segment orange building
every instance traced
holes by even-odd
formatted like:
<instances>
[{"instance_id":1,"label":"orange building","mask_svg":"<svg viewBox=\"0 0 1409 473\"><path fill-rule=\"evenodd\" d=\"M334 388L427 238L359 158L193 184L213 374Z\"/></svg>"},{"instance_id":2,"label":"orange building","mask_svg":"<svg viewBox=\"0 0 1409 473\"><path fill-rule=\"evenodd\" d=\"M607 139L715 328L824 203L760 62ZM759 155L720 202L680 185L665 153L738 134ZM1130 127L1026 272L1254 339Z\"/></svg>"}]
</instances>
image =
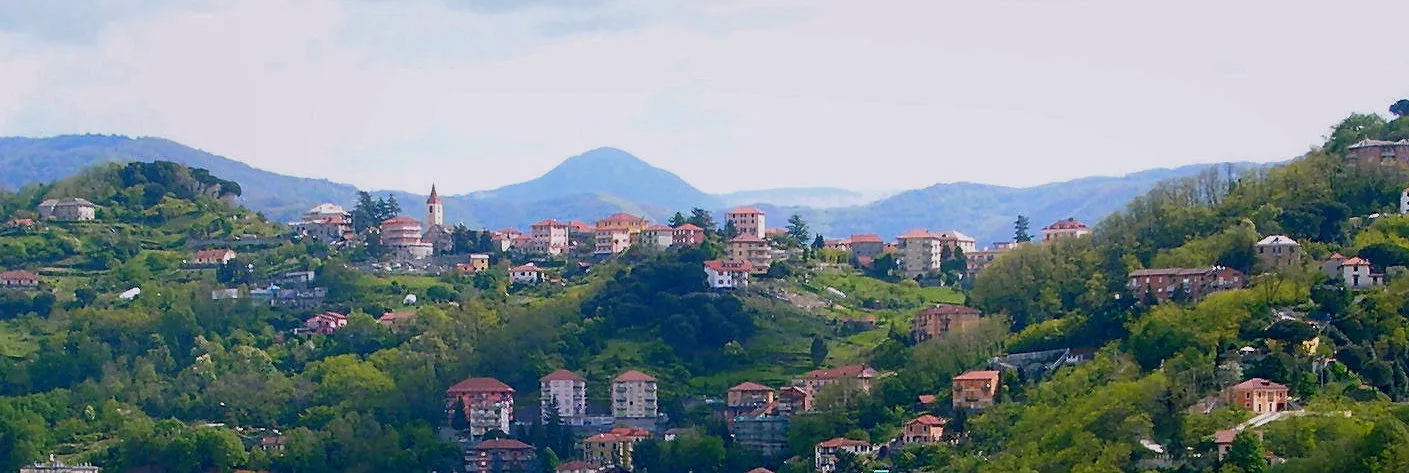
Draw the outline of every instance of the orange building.
<instances>
[{"instance_id":1,"label":"orange building","mask_svg":"<svg viewBox=\"0 0 1409 473\"><path fill-rule=\"evenodd\" d=\"M1228 389L1228 403L1242 407L1256 413L1271 413L1285 410L1289 391L1288 387L1262 378L1253 378Z\"/></svg>"},{"instance_id":2,"label":"orange building","mask_svg":"<svg viewBox=\"0 0 1409 473\"><path fill-rule=\"evenodd\" d=\"M969 325L980 320L981 313L978 309L954 304L938 304L933 307L928 308L916 313L912 321L912 336L916 342L920 342L941 336L952 331L962 331Z\"/></svg>"},{"instance_id":3,"label":"orange building","mask_svg":"<svg viewBox=\"0 0 1409 473\"><path fill-rule=\"evenodd\" d=\"M982 371L970 371L953 378L952 382L953 388L953 408L958 409L981 409L992 406L995 402L1000 384L1000 375L999 371L984 370Z\"/></svg>"}]
</instances>

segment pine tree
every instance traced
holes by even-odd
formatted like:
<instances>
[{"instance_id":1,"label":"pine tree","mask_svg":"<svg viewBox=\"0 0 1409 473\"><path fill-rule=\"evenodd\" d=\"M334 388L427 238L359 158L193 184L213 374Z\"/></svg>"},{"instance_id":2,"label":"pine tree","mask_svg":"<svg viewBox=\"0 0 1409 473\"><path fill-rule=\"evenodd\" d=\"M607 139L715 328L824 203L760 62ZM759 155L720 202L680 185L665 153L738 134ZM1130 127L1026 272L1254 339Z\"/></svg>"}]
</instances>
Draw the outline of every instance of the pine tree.
<instances>
[{"instance_id":1,"label":"pine tree","mask_svg":"<svg viewBox=\"0 0 1409 473\"><path fill-rule=\"evenodd\" d=\"M814 366L819 366L826 358L828 354L828 349L823 338L820 334L815 334L810 347L810 357Z\"/></svg>"},{"instance_id":2,"label":"pine tree","mask_svg":"<svg viewBox=\"0 0 1409 473\"><path fill-rule=\"evenodd\" d=\"M1030 224L1028 217L1019 214L1014 224L1015 232L1014 241L1019 243L1030 242L1033 238L1029 232Z\"/></svg>"},{"instance_id":3,"label":"pine tree","mask_svg":"<svg viewBox=\"0 0 1409 473\"><path fill-rule=\"evenodd\" d=\"M687 222L699 227L707 232L711 232L715 231L716 224L710 212L701 208L693 208Z\"/></svg>"},{"instance_id":4,"label":"pine tree","mask_svg":"<svg viewBox=\"0 0 1409 473\"><path fill-rule=\"evenodd\" d=\"M812 243L812 248L815 250L819 250L825 247L825 240L822 234L818 233L815 237Z\"/></svg>"},{"instance_id":5,"label":"pine tree","mask_svg":"<svg viewBox=\"0 0 1409 473\"><path fill-rule=\"evenodd\" d=\"M1224 464L1236 466L1246 473L1263 473L1266 469L1267 464L1262 443L1256 436L1249 432L1243 431L1236 436L1224 460Z\"/></svg>"},{"instance_id":6,"label":"pine tree","mask_svg":"<svg viewBox=\"0 0 1409 473\"><path fill-rule=\"evenodd\" d=\"M733 221L727 221L721 232L726 240L728 240L738 236L739 235L738 230Z\"/></svg>"},{"instance_id":7,"label":"pine tree","mask_svg":"<svg viewBox=\"0 0 1409 473\"><path fill-rule=\"evenodd\" d=\"M685 217L682 213L677 211L668 221L668 225L672 227L678 227L688 222Z\"/></svg>"}]
</instances>

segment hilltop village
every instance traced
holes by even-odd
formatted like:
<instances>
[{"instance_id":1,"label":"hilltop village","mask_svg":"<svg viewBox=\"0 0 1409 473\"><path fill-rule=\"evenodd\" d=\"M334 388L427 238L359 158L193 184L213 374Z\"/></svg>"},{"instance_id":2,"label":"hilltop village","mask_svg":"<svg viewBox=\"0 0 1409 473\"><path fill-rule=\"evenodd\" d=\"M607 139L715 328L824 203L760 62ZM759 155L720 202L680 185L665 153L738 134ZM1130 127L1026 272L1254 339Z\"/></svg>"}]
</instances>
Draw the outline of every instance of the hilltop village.
<instances>
[{"instance_id":1,"label":"hilltop village","mask_svg":"<svg viewBox=\"0 0 1409 473\"><path fill-rule=\"evenodd\" d=\"M663 222L621 211L587 222L547 215L528 228L476 229L449 223L434 185L423 208L406 213L394 199L361 194L353 208L322 202L293 222L276 223L235 204L239 185L171 162L111 164L59 182L0 194L0 433L5 468L25 472L169 471L761 472L966 471L1322 471L1337 451L1354 451L1355 471L1403 471L1409 446L1403 297L1409 289L1409 142L1387 131L1376 136L1340 132L1320 150L1284 166L1233 176L1215 172L1163 185L1095 226L1067 218L1033 229L1024 216L1014 216L1012 241L980 243L958 230L917 228L897 235L821 235L799 216L777 216L748 205L723 212L684 208Z\"/></svg>"}]
</instances>

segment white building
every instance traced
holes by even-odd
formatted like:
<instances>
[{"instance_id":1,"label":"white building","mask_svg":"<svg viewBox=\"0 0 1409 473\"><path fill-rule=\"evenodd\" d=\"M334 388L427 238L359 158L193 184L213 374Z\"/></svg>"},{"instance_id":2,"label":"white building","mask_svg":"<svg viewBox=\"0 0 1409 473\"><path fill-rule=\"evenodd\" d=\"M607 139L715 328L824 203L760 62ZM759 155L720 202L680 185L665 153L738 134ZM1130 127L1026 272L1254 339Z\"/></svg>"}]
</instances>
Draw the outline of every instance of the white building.
<instances>
[{"instance_id":1,"label":"white building","mask_svg":"<svg viewBox=\"0 0 1409 473\"><path fill-rule=\"evenodd\" d=\"M751 263L747 261L710 260L703 263L709 287L716 289L730 289L747 287L749 279L749 275L753 268Z\"/></svg>"},{"instance_id":2,"label":"white building","mask_svg":"<svg viewBox=\"0 0 1409 473\"><path fill-rule=\"evenodd\" d=\"M530 226L530 241L528 251L541 254L558 255L566 251L569 246L569 225L553 219L546 219Z\"/></svg>"},{"instance_id":3,"label":"white building","mask_svg":"<svg viewBox=\"0 0 1409 473\"><path fill-rule=\"evenodd\" d=\"M540 378L540 393L541 411L545 423L552 404L556 404L556 409L559 417L564 423L572 425L581 425L587 414L586 407L586 379L579 375L567 370L560 369Z\"/></svg>"},{"instance_id":4,"label":"white building","mask_svg":"<svg viewBox=\"0 0 1409 473\"><path fill-rule=\"evenodd\" d=\"M380 226L380 241L382 245L394 251L399 259L423 259L430 256L434 251L433 245L424 241L422 237L422 228L420 223L408 216L399 216L383 221Z\"/></svg>"},{"instance_id":5,"label":"white building","mask_svg":"<svg viewBox=\"0 0 1409 473\"><path fill-rule=\"evenodd\" d=\"M515 267L510 269L510 277L512 282L524 284L535 284L539 282L543 279L542 269L531 263Z\"/></svg>"},{"instance_id":6,"label":"white building","mask_svg":"<svg viewBox=\"0 0 1409 473\"><path fill-rule=\"evenodd\" d=\"M758 208L745 206L737 208L728 212L726 217L728 222L732 223L739 235L747 234L751 234L759 238L766 238L766 224L765 213Z\"/></svg>"},{"instance_id":7,"label":"white building","mask_svg":"<svg viewBox=\"0 0 1409 473\"><path fill-rule=\"evenodd\" d=\"M658 416L657 382L656 378L636 370L630 370L616 377L613 383L612 398L612 416L619 419L633 419L654 418Z\"/></svg>"},{"instance_id":8,"label":"white building","mask_svg":"<svg viewBox=\"0 0 1409 473\"><path fill-rule=\"evenodd\" d=\"M1255 243L1255 251L1260 262L1271 268L1283 268L1299 260L1301 253L1301 246L1296 240L1284 235L1270 235Z\"/></svg>"},{"instance_id":9,"label":"white building","mask_svg":"<svg viewBox=\"0 0 1409 473\"><path fill-rule=\"evenodd\" d=\"M817 444L815 448L815 470L824 473L835 472L838 453L844 451L857 456L871 456L875 454L877 448L868 442L843 438L835 438Z\"/></svg>"},{"instance_id":10,"label":"white building","mask_svg":"<svg viewBox=\"0 0 1409 473\"><path fill-rule=\"evenodd\" d=\"M1372 265L1369 261L1359 257L1353 257L1343 261L1340 265L1342 280L1347 287L1353 289L1365 289L1383 284L1383 274L1372 274Z\"/></svg>"}]
</instances>

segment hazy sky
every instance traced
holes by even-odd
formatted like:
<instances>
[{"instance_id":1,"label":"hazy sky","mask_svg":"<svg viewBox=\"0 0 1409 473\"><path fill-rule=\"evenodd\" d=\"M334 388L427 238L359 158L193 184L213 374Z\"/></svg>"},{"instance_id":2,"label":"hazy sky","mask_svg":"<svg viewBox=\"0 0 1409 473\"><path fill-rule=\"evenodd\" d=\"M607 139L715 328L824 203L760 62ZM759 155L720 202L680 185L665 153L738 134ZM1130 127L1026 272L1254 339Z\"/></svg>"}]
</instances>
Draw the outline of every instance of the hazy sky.
<instances>
[{"instance_id":1,"label":"hazy sky","mask_svg":"<svg viewBox=\"0 0 1409 473\"><path fill-rule=\"evenodd\" d=\"M1329 126L1352 111L1379 112L1409 93L1409 55L1403 54L1406 1L1007 1L359 0L0 0L0 134L29 136L87 132L161 136L278 172L348 182L363 187L423 191L433 181L454 194L533 178L570 156L598 146L618 146L711 192L790 186L906 188L959 180L1020 185L1199 162L1286 160L1320 141Z\"/></svg>"}]
</instances>

